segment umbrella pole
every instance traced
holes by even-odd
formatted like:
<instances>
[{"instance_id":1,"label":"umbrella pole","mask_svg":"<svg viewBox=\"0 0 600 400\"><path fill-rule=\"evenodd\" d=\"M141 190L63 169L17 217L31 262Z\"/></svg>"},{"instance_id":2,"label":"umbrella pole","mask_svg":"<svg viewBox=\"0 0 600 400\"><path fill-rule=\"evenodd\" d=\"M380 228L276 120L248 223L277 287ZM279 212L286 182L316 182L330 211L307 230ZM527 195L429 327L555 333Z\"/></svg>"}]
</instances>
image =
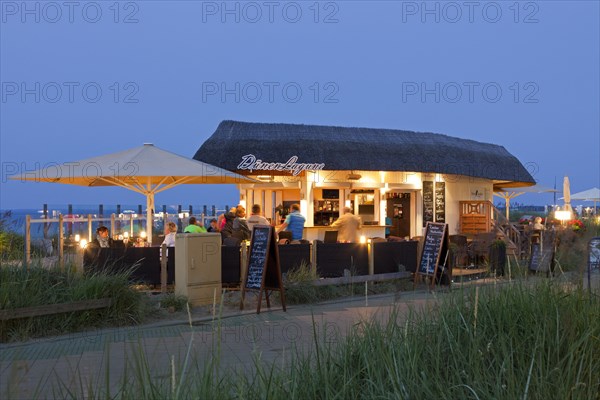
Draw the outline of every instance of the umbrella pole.
<instances>
[{"instance_id":1,"label":"umbrella pole","mask_svg":"<svg viewBox=\"0 0 600 400\"><path fill-rule=\"evenodd\" d=\"M147 196L147 206L146 227L147 241L150 246L152 245L152 235L153 221L154 199L154 194L152 193L148 193Z\"/></svg>"}]
</instances>

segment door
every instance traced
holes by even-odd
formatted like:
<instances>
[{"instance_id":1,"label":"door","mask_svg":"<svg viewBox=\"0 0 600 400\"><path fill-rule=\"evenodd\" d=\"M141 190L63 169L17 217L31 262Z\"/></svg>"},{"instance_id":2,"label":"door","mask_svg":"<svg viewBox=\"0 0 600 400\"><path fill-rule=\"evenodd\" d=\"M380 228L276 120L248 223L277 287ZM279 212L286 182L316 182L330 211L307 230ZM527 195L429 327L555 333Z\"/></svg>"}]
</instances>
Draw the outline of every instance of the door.
<instances>
[{"instance_id":1,"label":"door","mask_svg":"<svg viewBox=\"0 0 600 400\"><path fill-rule=\"evenodd\" d=\"M389 222L388 225L392 225L390 229L390 235L393 236L403 237L410 236L410 217L411 213L410 206L410 193L398 193L396 197L389 198L387 201L387 211L388 223L391 218L391 224Z\"/></svg>"}]
</instances>

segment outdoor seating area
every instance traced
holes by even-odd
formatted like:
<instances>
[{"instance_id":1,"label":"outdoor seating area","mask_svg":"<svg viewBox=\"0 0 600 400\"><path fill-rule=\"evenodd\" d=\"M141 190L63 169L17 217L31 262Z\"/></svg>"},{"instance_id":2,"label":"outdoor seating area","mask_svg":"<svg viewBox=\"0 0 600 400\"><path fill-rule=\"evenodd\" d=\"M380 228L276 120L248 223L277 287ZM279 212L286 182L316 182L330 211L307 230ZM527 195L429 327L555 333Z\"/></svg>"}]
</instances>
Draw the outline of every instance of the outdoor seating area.
<instances>
[{"instance_id":1,"label":"outdoor seating area","mask_svg":"<svg viewBox=\"0 0 600 400\"><path fill-rule=\"evenodd\" d=\"M324 278L343 277L346 269L351 275L369 275L369 252L373 251L373 274L380 274L398 272L415 272L417 263L417 241L390 242L385 241L370 244L348 243L324 243L319 241L302 243L278 244L278 248L281 270L283 274L303 266L313 266L315 261L318 275ZM160 247L114 247L112 248L85 248L83 256L83 267L85 272L93 272L110 268L111 271L121 271L132 268L131 281L157 287L161 285L161 264ZM237 288L241 284L246 262L244 258L247 253L243 251L242 243L235 245L221 245L221 284L225 287ZM175 248L167 248L169 256L167 258L167 285L176 284L175 267Z\"/></svg>"}]
</instances>

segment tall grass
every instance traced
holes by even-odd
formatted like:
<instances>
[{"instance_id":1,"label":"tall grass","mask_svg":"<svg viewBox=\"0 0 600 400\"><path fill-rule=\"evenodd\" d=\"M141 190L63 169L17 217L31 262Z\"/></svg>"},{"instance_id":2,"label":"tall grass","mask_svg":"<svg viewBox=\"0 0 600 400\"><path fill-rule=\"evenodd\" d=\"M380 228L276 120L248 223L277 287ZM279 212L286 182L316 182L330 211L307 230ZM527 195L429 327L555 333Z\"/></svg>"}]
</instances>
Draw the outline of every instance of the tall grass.
<instances>
[{"instance_id":1,"label":"tall grass","mask_svg":"<svg viewBox=\"0 0 600 400\"><path fill-rule=\"evenodd\" d=\"M218 353L208 360L196 360L188 370L186 383L181 381L177 395L170 390L166 376L163 383L150 377L157 372L144 362L144 355L133 356L138 362L118 392L110 394L115 398L134 398L141 393L148 399L177 398L326 399L597 399L600 392L600 299L579 291L565 292L558 286L544 282L532 287L518 284L505 287L482 289L477 297L475 289L439 299L433 307L401 317L397 313L385 324L366 322L360 324L342 341L332 344L322 337L314 324L313 350L294 353L281 371L273 364L262 363L258 355L250 373L236 375L213 366ZM100 389L91 398L101 397L107 393Z\"/></svg>"},{"instance_id":2,"label":"tall grass","mask_svg":"<svg viewBox=\"0 0 600 400\"><path fill-rule=\"evenodd\" d=\"M46 268L32 266L27 270L21 267L0 267L0 309L7 310L27 307L65 303L104 298L111 298L112 302L110 307L94 310L55 314L44 316L0 321L0 341L22 340L33 337L62 334L88 328L130 324L141 320L148 310L142 294L130 288L128 280L130 271L111 274L103 272L81 275L68 268L62 272L58 267Z\"/></svg>"}]
</instances>

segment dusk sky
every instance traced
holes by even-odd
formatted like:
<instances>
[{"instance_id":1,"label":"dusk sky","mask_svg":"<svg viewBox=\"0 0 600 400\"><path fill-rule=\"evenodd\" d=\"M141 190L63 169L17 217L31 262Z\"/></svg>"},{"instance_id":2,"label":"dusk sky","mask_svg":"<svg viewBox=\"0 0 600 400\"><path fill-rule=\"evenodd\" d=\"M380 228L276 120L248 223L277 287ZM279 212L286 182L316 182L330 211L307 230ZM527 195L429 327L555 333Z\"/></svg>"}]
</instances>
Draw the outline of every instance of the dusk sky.
<instances>
[{"instance_id":1,"label":"dusk sky","mask_svg":"<svg viewBox=\"0 0 600 400\"><path fill-rule=\"evenodd\" d=\"M204 1L110 1L91 2L1 1L0 63L1 99L0 124L2 173L0 209L41 208L42 204L145 204L143 196L121 188L90 188L44 183L10 181L8 176L54 163L74 161L136 147L146 142L190 158L223 120L387 128L438 133L502 145L523 163L540 185L562 187L563 176L569 176L572 193L600 186L600 7L597 1L450 2L374 1L218 2ZM234 204L238 199L235 185L179 187L157 195L155 204ZM538 204L551 204L552 195L525 195L514 200Z\"/></svg>"}]
</instances>

